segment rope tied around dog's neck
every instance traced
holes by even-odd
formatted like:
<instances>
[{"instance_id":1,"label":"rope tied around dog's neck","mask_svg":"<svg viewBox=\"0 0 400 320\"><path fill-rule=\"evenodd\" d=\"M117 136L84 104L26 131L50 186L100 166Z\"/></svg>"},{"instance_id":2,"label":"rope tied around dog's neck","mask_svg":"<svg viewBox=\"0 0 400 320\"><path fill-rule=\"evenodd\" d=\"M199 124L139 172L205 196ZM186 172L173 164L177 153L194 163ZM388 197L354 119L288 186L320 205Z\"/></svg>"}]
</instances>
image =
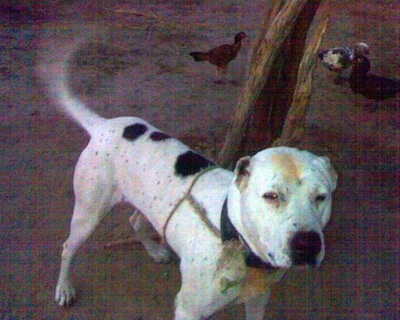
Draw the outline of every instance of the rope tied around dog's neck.
<instances>
[{"instance_id":1,"label":"rope tied around dog's neck","mask_svg":"<svg viewBox=\"0 0 400 320\"><path fill-rule=\"evenodd\" d=\"M275 268L261 260L255 253L251 251L250 247L242 235L237 230L231 221L228 214L228 199L226 199L222 207L220 229L221 227L221 237L223 248L218 264L216 275L219 279L220 292L225 293L230 289L240 287L241 293L238 298L237 302L245 302L247 297L254 295L265 295L272 286L281 280L286 272L286 269Z\"/></svg>"},{"instance_id":2,"label":"rope tied around dog's neck","mask_svg":"<svg viewBox=\"0 0 400 320\"><path fill-rule=\"evenodd\" d=\"M194 178L185 194L176 204L168 216L166 221L163 227L161 243L164 247L167 245L166 230L171 219L181 204L186 200L192 206L194 210L199 216L201 220L214 235L222 240L223 247L221 256L218 262L217 270L215 275L219 280L220 292L225 293L230 289L240 285L243 297L250 296L256 292L258 295L266 293L274 283L279 282L285 274L286 270L273 268L269 265L261 261L250 249L244 240L242 243L239 238L243 239L231 222L227 214L227 198L225 201L222 210L221 219L226 221L223 224L221 220L221 231L213 225L207 216L206 208L192 196L191 192L197 181L205 174L220 167L216 166L211 166L204 169L198 174ZM232 272L234 276L231 278ZM254 283L257 286L253 287Z\"/></svg>"},{"instance_id":3,"label":"rope tied around dog's neck","mask_svg":"<svg viewBox=\"0 0 400 320\"><path fill-rule=\"evenodd\" d=\"M213 225L211 223L207 217L206 211L202 205L190 194L194 186L199 179L201 177L205 174L215 169L221 168L218 166L209 166L201 171L195 176L190 185L184 196L178 201L170 213L163 227L162 234L161 243L164 247L167 245L166 234L166 230L169 223L174 214L182 203L186 200L192 205L195 210L199 215L201 219L214 234L218 237L220 237L219 230Z\"/></svg>"}]
</instances>

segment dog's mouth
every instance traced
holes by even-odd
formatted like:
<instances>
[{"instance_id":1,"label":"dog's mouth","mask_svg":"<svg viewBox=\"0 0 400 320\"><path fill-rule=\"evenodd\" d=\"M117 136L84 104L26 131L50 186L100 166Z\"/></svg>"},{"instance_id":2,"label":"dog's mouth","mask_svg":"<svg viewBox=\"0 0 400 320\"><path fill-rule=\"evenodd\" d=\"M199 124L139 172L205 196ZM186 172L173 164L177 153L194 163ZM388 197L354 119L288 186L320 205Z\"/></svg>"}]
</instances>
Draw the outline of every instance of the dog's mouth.
<instances>
[{"instance_id":1,"label":"dog's mouth","mask_svg":"<svg viewBox=\"0 0 400 320\"><path fill-rule=\"evenodd\" d=\"M268 252L268 259L269 263L262 263L270 265L270 268L292 268L301 269L310 268L314 269L319 267L322 259L321 255L323 251L323 244L322 239L319 233L314 231L297 231L288 241L288 243L282 251L274 252Z\"/></svg>"},{"instance_id":2,"label":"dog's mouth","mask_svg":"<svg viewBox=\"0 0 400 320\"><path fill-rule=\"evenodd\" d=\"M273 266L271 263L267 262L266 262L261 259L256 255L254 253L250 252L246 258L245 261L247 266L249 267L262 269L267 270L272 270L279 269L279 267Z\"/></svg>"},{"instance_id":3,"label":"dog's mouth","mask_svg":"<svg viewBox=\"0 0 400 320\"><path fill-rule=\"evenodd\" d=\"M316 267L320 264L318 262L318 257L322 249L322 241L320 236L317 232L313 231L305 232L306 231L301 231L296 233L290 242L290 255L292 262L294 266L309 266Z\"/></svg>"}]
</instances>

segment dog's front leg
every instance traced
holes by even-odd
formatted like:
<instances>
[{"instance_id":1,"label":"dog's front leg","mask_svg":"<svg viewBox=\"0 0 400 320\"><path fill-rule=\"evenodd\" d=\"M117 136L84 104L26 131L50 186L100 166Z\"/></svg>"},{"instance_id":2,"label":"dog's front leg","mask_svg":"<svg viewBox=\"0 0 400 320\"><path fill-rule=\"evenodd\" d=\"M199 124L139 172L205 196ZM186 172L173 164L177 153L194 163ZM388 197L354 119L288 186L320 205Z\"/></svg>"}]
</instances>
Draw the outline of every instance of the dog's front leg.
<instances>
[{"instance_id":1,"label":"dog's front leg","mask_svg":"<svg viewBox=\"0 0 400 320\"><path fill-rule=\"evenodd\" d=\"M246 318L246 320L260 320L264 319L265 309L267 305L270 293L270 290L268 290L265 295L254 298L251 299L245 302Z\"/></svg>"}]
</instances>

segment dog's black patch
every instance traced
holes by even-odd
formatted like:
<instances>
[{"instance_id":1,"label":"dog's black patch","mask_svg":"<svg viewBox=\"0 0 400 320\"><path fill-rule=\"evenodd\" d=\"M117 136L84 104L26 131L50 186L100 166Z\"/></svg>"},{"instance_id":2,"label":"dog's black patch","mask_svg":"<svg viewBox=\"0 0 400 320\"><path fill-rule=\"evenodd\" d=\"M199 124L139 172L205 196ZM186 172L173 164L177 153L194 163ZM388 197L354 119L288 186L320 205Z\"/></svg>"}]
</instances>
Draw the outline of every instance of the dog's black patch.
<instances>
[{"instance_id":1,"label":"dog's black patch","mask_svg":"<svg viewBox=\"0 0 400 320\"><path fill-rule=\"evenodd\" d=\"M214 163L196 153L192 151L188 151L180 155L179 155L175 164L175 168L176 174L184 177L195 174L199 172L203 169L214 165Z\"/></svg>"},{"instance_id":2,"label":"dog's black patch","mask_svg":"<svg viewBox=\"0 0 400 320\"><path fill-rule=\"evenodd\" d=\"M125 127L123 134L123 137L131 141L133 141L143 134L147 131L147 126L143 124L138 123L136 124L135 124Z\"/></svg>"},{"instance_id":3,"label":"dog's black patch","mask_svg":"<svg viewBox=\"0 0 400 320\"><path fill-rule=\"evenodd\" d=\"M151 132L150 138L151 140L156 141L156 142L165 140L171 138L170 136L162 132L156 131L152 133Z\"/></svg>"}]
</instances>

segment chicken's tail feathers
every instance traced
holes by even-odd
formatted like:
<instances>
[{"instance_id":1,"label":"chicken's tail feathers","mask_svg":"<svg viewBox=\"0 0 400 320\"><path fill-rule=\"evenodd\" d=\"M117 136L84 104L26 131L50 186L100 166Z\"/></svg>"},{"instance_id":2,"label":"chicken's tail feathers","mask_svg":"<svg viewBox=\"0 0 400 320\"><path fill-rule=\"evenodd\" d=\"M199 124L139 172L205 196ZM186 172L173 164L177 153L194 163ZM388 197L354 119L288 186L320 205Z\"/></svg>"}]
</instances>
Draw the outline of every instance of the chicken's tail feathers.
<instances>
[{"instance_id":1,"label":"chicken's tail feathers","mask_svg":"<svg viewBox=\"0 0 400 320\"><path fill-rule=\"evenodd\" d=\"M207 61L208 59L209 58L207 53L201 52L190 52L189 54L192 56L195 61Z\"/></svg>"}]
</instances>

